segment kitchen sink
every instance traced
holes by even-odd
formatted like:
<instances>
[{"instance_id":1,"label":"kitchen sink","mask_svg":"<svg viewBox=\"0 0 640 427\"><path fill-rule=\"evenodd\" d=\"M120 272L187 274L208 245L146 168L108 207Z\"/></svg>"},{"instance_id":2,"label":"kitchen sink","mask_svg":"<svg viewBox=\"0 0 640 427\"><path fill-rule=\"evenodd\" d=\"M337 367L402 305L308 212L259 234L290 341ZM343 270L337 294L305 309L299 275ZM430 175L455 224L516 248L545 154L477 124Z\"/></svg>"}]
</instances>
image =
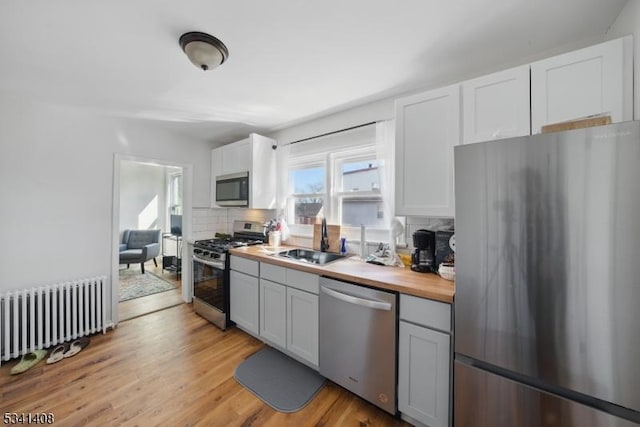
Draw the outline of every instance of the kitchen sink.
<instances>
[{"instance_id":1,"label":"kitchen sink","mask_svg":"<svg viewBox=\"0 0 640 427\"><path fill-rule=\"evenodd\" d=\"M323 265L348 257L346 255L324 252L308 249L292 249L277 253L276 256L306 263Z\"/></svg>"}]
</instances>

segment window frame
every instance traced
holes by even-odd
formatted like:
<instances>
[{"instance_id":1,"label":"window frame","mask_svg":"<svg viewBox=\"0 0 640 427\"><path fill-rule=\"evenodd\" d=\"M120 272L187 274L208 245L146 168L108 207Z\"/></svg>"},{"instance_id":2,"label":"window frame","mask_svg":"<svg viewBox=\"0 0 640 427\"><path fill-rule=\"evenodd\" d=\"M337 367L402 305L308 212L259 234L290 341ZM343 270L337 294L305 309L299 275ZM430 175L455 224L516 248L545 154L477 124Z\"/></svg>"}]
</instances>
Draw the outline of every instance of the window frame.
<instances>
[{"instance_id":1,"label":"window frame","mask_svg":"<svg viewBox=\"0 0 640 427\"><path fill-rule=\"evenodd\" d=\"M342 169L345 163L350 163L372 161L379 163L376 154L375 146L366 146L330 154L329 156L333 171L333 187L335 190L331 197L332 200L331 221L340 224L343 228L356 229L360 228L352 225L342 225L343 201L347 199L355 200L360 199L374 199L379 202L384 202L380 188L376 191L372 190L352 191L344 191L344 175ZM378 174L378 183L381 177Z\"/></svg>"},{"instance_id":2,"label":"window frame","mask_svg":"<svg viewBox=\"0 0 640 427\"><path fill-rule=\"evenodd\" d=\"M169 175L169 204L168 202L169 210L169 214L182 215L184 207L183 206L183 200L184 178L182 172L176 172Z\"/></svg>"},{"instance_id":3,"label":"window frame","mask_svg":"<svg viewBox=\"0 0 640 427\"><path fill-rule=\"evenodd\" d=\"M295 224L295 201L299 199L308 198L318 198L322 199L322 209L327 212L329 200L329 196L327 190L329 186L327 167L327 156L323 154L321 155L314 155L300 156L290 160L288 164L287 171L286 219L292 234L303 236L313 235L313 224ZM324 173L324 191L320 193L296 193L292 192L290 177L291 170L309 169L318 167L323 169Z\"/></svg>"},{"instance_id":4,"label":"window frame","mask_svg":"<svg viewBox=\"0 0 640 427\"><path fill-rule=\"evenodd\" d=\"M295 224L295 200L305 197L323 197L323 209L328 222L341 225L343 235L349 240L358 240L360 235L360 227L342 225L342 203L344 199L372 199L384 203L382 189L371 191L343 191L342 166L346 163L371 160L377 162L379 168L381 160L377 158L376 145L372 143L344 149L336 152L297 156L289 159L287 166L287 180L289 180L290 172L295 169L318 167L324 167L325 175L325 184L324 193L292 193L291 183L287 181L286 212L286 217L291 234L295 236L306 237L313 237L313 224ZM368 240L381 241L388 240L389 228L367 228ZM380 182L380 186L384 184Z\"/></svg>"}]
</instances>

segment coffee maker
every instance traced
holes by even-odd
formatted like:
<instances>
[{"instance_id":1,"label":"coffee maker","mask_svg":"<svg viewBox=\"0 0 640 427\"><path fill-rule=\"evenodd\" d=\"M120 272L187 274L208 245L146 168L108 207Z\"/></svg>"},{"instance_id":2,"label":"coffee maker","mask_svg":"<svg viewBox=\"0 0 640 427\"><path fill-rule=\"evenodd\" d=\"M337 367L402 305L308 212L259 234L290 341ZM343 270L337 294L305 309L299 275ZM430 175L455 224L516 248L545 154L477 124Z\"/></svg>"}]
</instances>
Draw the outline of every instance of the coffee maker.
<instances>
[{"instance_id":1,"label":"coffee maker","mask_svg":"<svg viewBox=\"0 0 640 427\"><path fill-rule=\"evenodd\" d=\"M436 271L435 260L435 232L429 230L421 229L413 233L413 242L414 250L411 257L411 270L424 273Z\"/></svg>"}]
</instances>

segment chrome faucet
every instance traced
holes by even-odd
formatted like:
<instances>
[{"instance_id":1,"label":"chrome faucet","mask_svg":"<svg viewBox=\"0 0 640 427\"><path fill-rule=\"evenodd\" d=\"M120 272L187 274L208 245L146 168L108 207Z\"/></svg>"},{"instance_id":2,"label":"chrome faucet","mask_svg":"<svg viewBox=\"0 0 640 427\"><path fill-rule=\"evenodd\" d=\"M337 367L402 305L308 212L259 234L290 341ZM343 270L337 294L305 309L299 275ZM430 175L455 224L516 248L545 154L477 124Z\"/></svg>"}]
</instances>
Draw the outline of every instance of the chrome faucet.
<instances>
[{"instance_id":1,"label":"chrome faucet","mask_svg":"<svg viewBox=\"0 0 640 427\"><path fill-rule=\"evenodd\" d=\"M328 240L328 234L326 220L325 218L322 219L321 232L320 250L321 252L325 252L328 250L330 246Z\"/></svg>"}]
</instances>

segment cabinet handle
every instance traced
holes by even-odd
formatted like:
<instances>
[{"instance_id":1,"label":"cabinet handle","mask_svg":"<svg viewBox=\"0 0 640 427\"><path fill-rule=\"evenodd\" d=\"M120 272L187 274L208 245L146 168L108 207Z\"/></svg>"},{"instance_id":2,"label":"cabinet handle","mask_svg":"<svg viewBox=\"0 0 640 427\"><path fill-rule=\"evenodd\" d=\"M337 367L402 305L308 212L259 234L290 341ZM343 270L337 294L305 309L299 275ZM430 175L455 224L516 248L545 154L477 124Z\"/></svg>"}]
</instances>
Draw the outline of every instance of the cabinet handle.
<instances>
[{"instance_id":1,"label":"cabinet handle","mask_svg":"<svg viewBox=\"0 0 640 427\"><path fill-rule=\"evenodd\" d=\"M361 298L346 294L321 286L321 291L330 296L345 302L357 305L380 310L387 311L391 311L391 304L389 303L377 301Z\"/></svg>"}]
</instances>

